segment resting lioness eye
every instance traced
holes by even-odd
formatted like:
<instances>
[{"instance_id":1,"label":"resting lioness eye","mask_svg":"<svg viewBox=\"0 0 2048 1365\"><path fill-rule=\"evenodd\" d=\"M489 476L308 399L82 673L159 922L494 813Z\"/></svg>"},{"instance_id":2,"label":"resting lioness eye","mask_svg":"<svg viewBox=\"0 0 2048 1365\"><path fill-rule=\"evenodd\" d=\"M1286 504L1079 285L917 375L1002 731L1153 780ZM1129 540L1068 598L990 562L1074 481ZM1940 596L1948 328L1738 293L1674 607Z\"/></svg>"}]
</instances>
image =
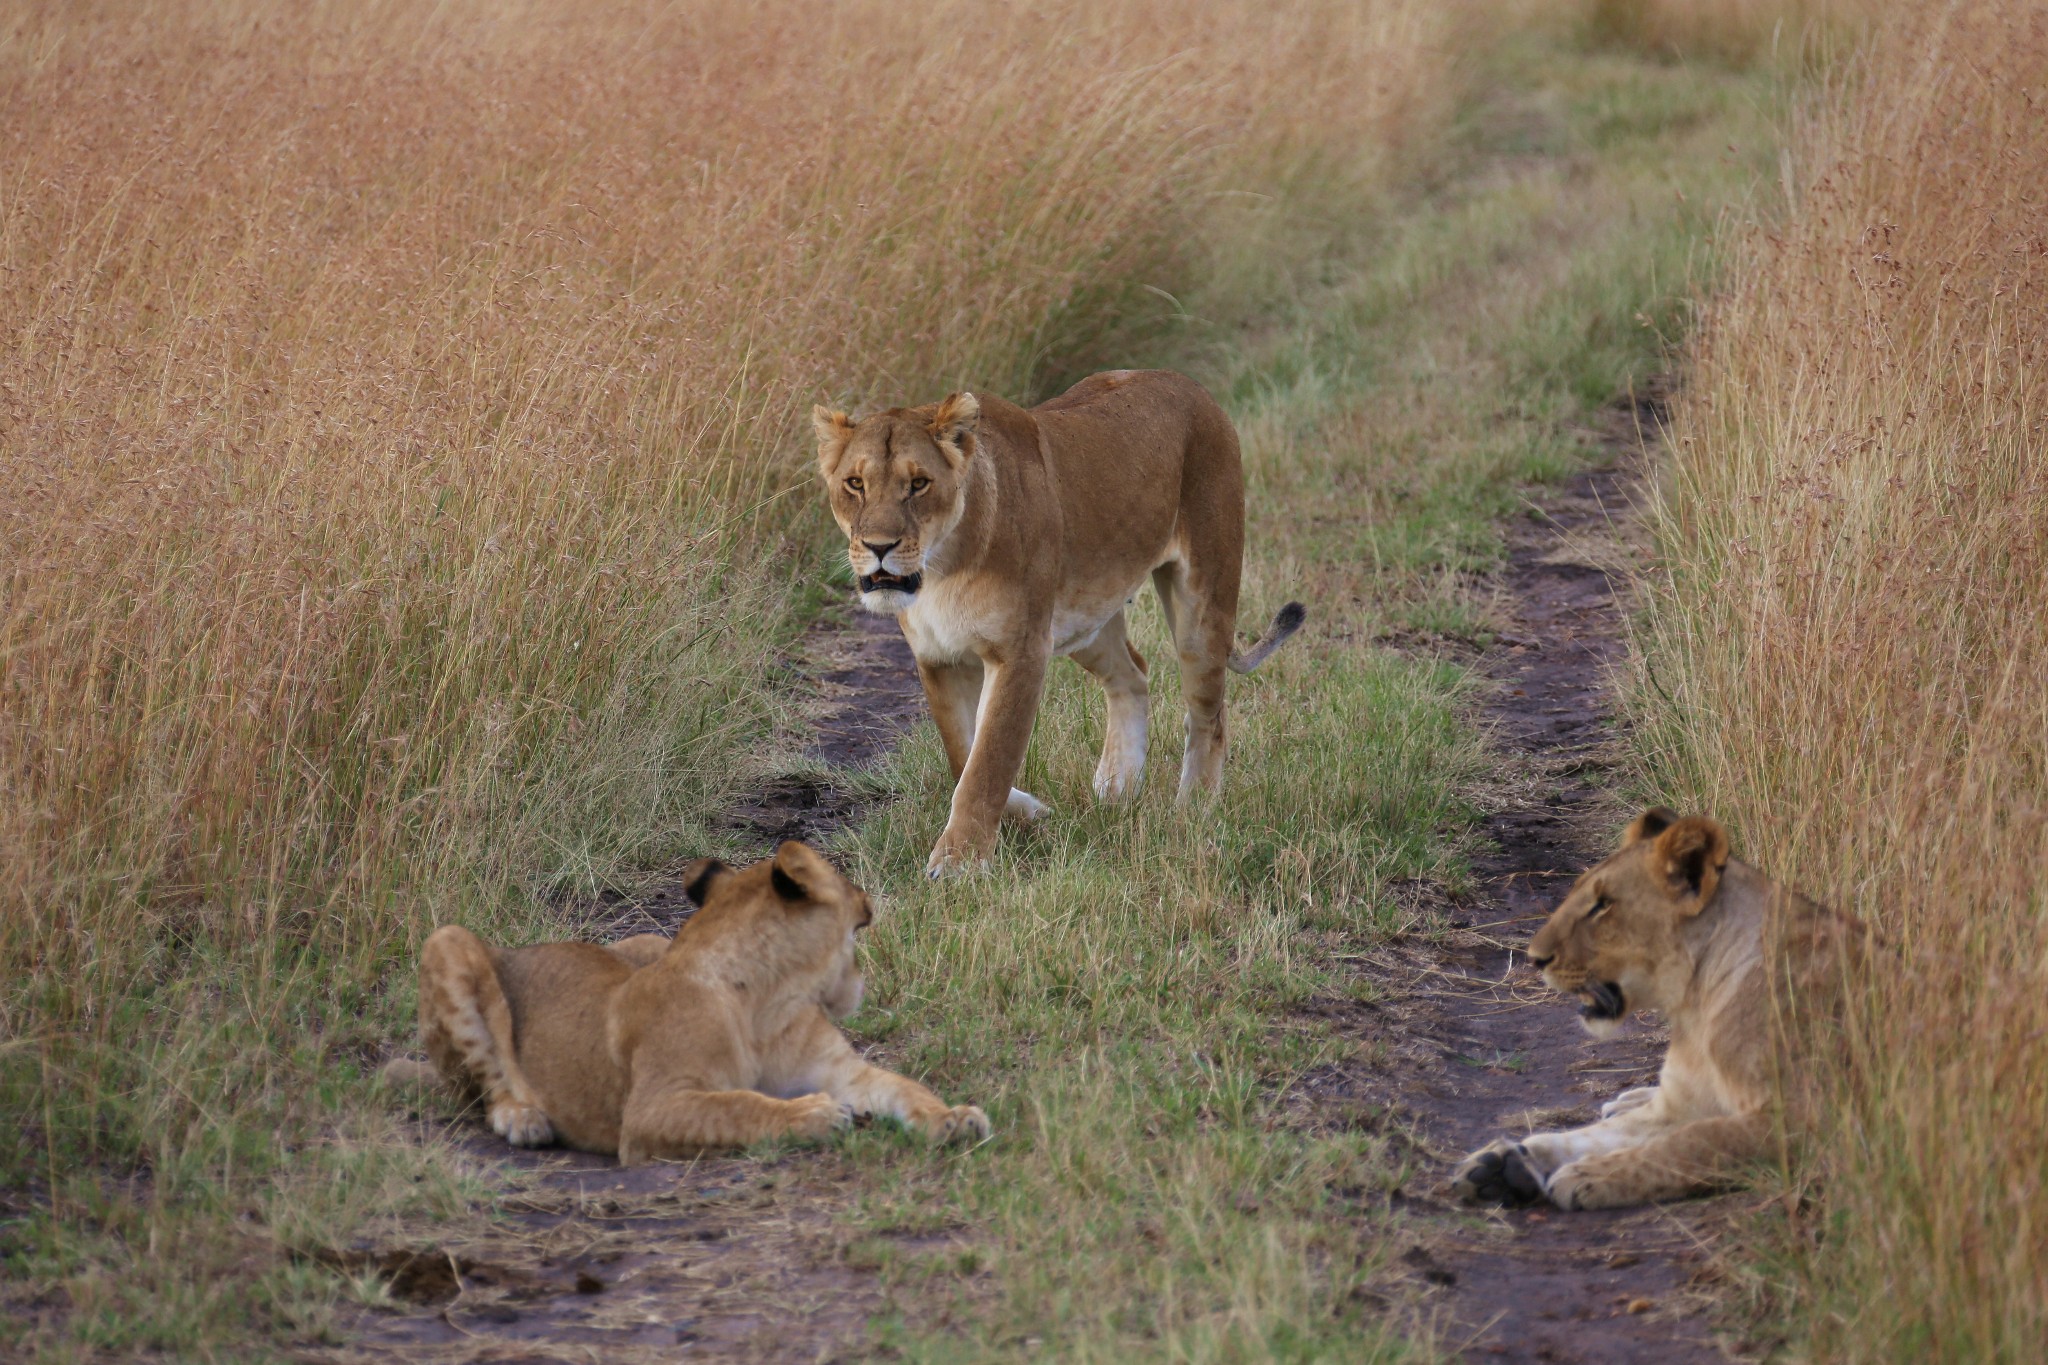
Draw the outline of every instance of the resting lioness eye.
<instances>
[{"instance_id":1,"label":"resting lioness eye","mask_svg":"<svg viewBox=\"0 0 2048 1365\"><path fill-rule=\"evenodd\" d=\"M920 492L924 489L929 486L930 482L929 478L918 477L911 480L909 487L910 491L914 494Z\"/></svg>"},{"instance_id":2,"label":"resting lioness eye","mask_svg":"<svg viewBox=\"0 0 2048 1365\"><path fill-rule=\"evenodd\" d=\"M856 477L850 477L845 480L845 487L850 491L857 493L862 492L864 486L862 480Z\"/></svg>"},{"instance_id":3,"label":"resting lioness eye","mask_svg":"<svg viewBox=\"0 0 2048 1365\"><path fill-rule=\"evenodd\" d=\"M1604 894L1597 897L1593 905L1588 912L1586 917L1589 921L1604 912L1612 904Z\"/></svg>"}]
</instances>

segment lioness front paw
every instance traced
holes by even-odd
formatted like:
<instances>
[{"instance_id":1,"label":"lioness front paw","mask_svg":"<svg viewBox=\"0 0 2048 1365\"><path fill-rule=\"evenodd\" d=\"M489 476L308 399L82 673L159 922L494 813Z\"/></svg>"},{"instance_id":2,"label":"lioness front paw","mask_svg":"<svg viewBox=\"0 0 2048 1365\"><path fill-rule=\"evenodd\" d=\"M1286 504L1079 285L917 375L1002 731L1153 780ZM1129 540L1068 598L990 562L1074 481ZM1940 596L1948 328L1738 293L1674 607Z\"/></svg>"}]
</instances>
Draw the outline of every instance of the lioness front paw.
<instances>
[{"instance_id":1,"label":"lioness front paw","mask_svg":"<svg viewBox=\"0 0 2048 1365\"><path fill-rule=\"evenodd\" d=\"M547 1145L554 1140L552 1125L539 1106L504 1100L492 1106L489 1112L489 1121L492 1129L513 1146L532 1147Z\"/></svg>"},{"instance_id":2,"label":"lioness front paw","mask_svg":"<svg viewBox=\"0 0 2048 1365\"><path fill-rule=\"evenodd\" d=\"M935 1143L944 1144L960 1141L985 1141L992 1135L992 1127L986 1115L977 1105L957 1105L933 1115L920 1124L926 1138Z\"/></svg>"},{"instance_id":3,"label":"lioness front paw","mask_svg":"<svg viewBox=\"0 0 2048 1365\"><path fill-rule=\"evenodd\" d=\"M853 1120L853 1108L822 1091L791 1100L789 1136L823 1140L850 1126Z\"/></svg>"},{"instance_id":4,"label":"lioness front paw","mask_svg":"<svg viewBox=\"0 0 2048 1365\"><path fill-rule=\"evenodd\" d=\"M1543 1201L1546 1196L1544 1182L1523 1145L1504 1139L1497 1140L1465 1159L1453 1176L1453 1189L1459 1199L1468 1204L1520 1207Z\"/></svg>"},{"instance_id":5,"label":"lioness front paw","mask_svg":"<svg viewBox=\"0 0 2048 1365\"><path fill-rule=\"evenodd\" d=\"M943 834L931 853L927 867L927 878L936 879L985 870L989 864L993 840L975 840L955 833L950 829Z\"/></svg>"}]
</instances>

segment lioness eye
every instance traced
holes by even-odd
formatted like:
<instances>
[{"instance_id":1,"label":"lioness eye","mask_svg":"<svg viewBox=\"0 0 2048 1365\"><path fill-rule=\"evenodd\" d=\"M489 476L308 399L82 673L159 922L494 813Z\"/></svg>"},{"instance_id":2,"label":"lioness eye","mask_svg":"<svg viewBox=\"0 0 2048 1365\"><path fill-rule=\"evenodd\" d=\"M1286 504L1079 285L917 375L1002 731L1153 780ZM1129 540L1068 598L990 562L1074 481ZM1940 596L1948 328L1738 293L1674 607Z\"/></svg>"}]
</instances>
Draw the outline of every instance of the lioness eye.
<instances>
[{"instance_id":1,"label":"lioness eye","mask_svg":"<svg viewBox=\"0 0 2048 1365\"><path fill-rule=\"evenodd\" d=\"M856 477L850 477L845 480L845 485L848 490L857 493L862 492L864 486L862 480Z\"/></svg>"},{"instance_id":2,"label":"lioness eye","mask_svg":"<svg viewBox=\"0 0 2048 1365\"><path fill-rule=\"evenodd\" d=\"M910 491L914 494L920 492L924 489L929 486L930 482L929 478L918 477L911 480L909 485Z\"/></svg>"},{"instance_id":3,"label":"lioness eye","mask_svg":"<svg viewBox=\"0 0 2048 1365\"><path fill-rule=\"evenodd\" d=\"M1607 897L1603 895L1597 898L1587 915L1587 919L1595 918L1609 908L1611 903Z\"/></svg>"}]
</instances>

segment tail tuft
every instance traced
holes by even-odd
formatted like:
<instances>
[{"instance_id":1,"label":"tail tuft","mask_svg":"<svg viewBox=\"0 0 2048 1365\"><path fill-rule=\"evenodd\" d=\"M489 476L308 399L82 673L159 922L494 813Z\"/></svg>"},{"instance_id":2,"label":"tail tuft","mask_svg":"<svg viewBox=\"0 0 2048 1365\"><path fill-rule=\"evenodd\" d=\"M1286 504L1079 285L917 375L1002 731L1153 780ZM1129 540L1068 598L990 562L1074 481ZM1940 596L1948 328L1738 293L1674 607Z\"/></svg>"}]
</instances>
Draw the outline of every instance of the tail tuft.
<instances>
[{"instance_id":1,"label":"tail tuft","mask_svg":"<svg viewBox=\"0 0 2048 1365\"><path fill-rule=\"evenodd\" d=\"M438 1086L441 1082L441 1075L432 1065L410 1057L395 1057L379 1068L379 1075L386 1084L394 1088L410 1086Z\"/></svg>"},{"instance_id":2,"label":"tail tuft","mask_svg":"<svg viewBox=\"0 0 2048 1365\"><path fill-rule=\"evenodd\" d=\"M1241 654L1233 653L1228 660L1228 668L1240 674L1248 674L1258 667L1292 637L1306 621L1306 610L1300 602L1288 602L1276 615L1266 635L1249 650Z\"/></svg>"}]
</instances>

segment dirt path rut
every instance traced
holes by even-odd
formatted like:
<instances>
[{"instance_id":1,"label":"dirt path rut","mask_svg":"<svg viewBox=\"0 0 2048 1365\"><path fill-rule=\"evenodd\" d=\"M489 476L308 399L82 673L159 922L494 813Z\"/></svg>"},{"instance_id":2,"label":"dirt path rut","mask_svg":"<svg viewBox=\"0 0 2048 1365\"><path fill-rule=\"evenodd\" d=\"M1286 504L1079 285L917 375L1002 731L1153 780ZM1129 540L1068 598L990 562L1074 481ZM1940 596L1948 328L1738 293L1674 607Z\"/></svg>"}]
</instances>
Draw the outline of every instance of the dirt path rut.
<instances>
[{"instance_id":1,"label":"dirt path rut","mask_svg":"<svg viewBox=\"0 0 2048 1365\"><path fill-rule=\"evenodd\" d=\"M1610 679L1623 658L1623 605L1641 445L1662 424L1663 403L1654 397L1609 409L1600 434L1610 462L1577 477L1505 527L1509 560L1498 582L1506 628L1479 664L1499 685L1486 709L1498 750L1520 773L1511 796L1483 825L1492 849L1477 860L1478 893L1451 912L1447 936L1407 940L1367 953L1357 966L1384 994L1377 1005L1339 1010L1339 1028L1370 1044L1370 1058L1310 1079L1322 1102L1378 1101L1420 1137L1437 1183L1458 1157L1503 1133L1593 1121L1600 1103L1627 1087L1654 1082L1665 1038L1646 1016L1637 1016L1621 1038L1597 1043L1582 1031L1573 1006L1545 988L1522 948L1579 872L1607 852L1628 811L1613 798L1618 762ZM1420 1235L1402 1258L1419 1296L1415 1311L1469 1359L1532 1362L1651 1362L1670 1365L1723 1360L1702 1281L1713 1274L1703 1226L1726 1212L1713 1201L1635 1212L1563 1214L1551 1209L1477 1214L1450 1206L1439 1184L1414 1190Z\"/></svg>"}]
</instances>

